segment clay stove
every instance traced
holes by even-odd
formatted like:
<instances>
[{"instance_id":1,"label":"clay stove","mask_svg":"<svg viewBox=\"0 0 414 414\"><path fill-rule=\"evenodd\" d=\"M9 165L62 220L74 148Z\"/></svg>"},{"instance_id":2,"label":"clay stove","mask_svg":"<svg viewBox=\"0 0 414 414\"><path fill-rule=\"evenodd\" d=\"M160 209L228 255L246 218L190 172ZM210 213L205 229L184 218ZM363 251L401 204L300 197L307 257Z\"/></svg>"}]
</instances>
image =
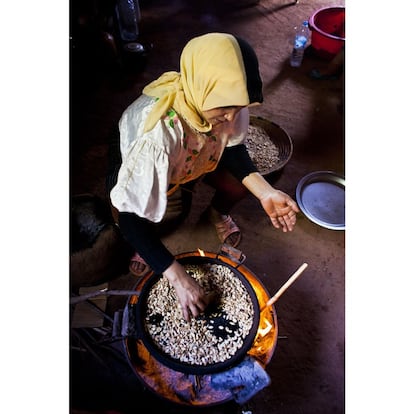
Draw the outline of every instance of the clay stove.
<instances>
[{"instance_id":1,"label":"clay stove","mask_svg":"<svg viewBox=\"0 0 414 414\"><path fill-rule=\"evenodd\" d=\"M196 375L188 374L169 368L156 359L140 339L127 337L124 342L125 349L130 365L143 385L162 398L178 404L192 406L206 406L224 403L233 399L234 395L230 389L218 388L212 384L212 377L216 374L206 375ZM265 308L260 314L259 325L253 344L245 356L259 364L264 369L272 358L276 345L278 332L277 317L274 306ZM175 257L178 259L190 256L204 256L220 260L235 268L244 275L252 286L258 300L261 310L269 299L269 295L265 288L257 277L237 259L230 255L225 254L222 250L221 254L205 252L200 249L196 252L184 253ZM139 292L152 274L151 271L141 279L134 288ZM137 296L130 296L129 305L134 306L138 301Z\"/></svg>"}]
</instances>

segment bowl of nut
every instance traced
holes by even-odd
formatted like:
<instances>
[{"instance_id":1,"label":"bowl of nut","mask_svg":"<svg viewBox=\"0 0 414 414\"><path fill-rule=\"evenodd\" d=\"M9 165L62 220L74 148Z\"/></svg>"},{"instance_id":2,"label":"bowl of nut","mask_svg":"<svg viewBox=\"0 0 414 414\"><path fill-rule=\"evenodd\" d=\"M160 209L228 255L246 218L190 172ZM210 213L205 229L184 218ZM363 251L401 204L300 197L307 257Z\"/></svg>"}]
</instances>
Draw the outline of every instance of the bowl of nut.
<instances>
[{"instance_id":1,"label":"bowl of nut","mask_svg":"<svg viewBox=\"0 0 414 414\"><path fill-rule=\"evenodd\" d=\"M189 256L178 259L189 275L197 280L207 294L213 294L215 300L202 314L188 322L184 319L175 291L170 285L167 279L161 275L153 274L143 286L138 299L135 316L138 335L151 354L160 362L171 369L194 375L212 374L229 368L242 360L252 346L259 326L260 312L258 300L253 287L244 275L235 267L217 257Z\"/></svg>"},{"instance_id":2,"label":"bowl of nut","mask_svg":"<svg viewBox=\"0 0 414 414\"><path fill-rule=\"evenodd\" d=\"M265 176L280 170L287 164L291 157L293 152L293 145L291 137L285 130L275 123L259 116L250 115L250 121L245 142L246 147L251 158L261 174Z\"/></svg>"}]
</instances>

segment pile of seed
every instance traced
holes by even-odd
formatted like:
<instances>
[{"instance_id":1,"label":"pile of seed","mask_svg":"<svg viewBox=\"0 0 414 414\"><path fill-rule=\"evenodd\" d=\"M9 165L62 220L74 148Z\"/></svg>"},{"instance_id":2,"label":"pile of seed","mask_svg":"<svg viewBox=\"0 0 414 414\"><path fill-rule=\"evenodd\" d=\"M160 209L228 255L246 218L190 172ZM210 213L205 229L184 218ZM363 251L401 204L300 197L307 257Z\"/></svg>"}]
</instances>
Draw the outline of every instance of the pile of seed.
<instances>
[{"instance_id":1,"label":"pile of seed","mask_svg":"<svg viewBox=\"0 0 414 414\"><path fill-rule=\"evenodd\" d=\"M260 173L266 172L272 169L276 165L279 160L279 149L271 139L267 133L262 127L258 126L248 125L248 132L245 141L246 147L250 156Z\"/></svg>"},{"instance_id":2,"label":"pile of seed","mask_svg":"<svg viewBox=\"0 0 414 414\"><path fill-rule=\"evenodd\" d=\"M145 327L154 344L165 354L176 360L193 365L203 366L227 361L241 348L253 324L253 306L252 301L244 285L228 266L207 263L196 265L184 265L187 273L197 280L207 293L216 293L217 301L213 308L196 318L191 318L190 322L185 321L175 291L165 277L161 277L151 288L148 295L145 316Z\"/></svg>"}]
</instances>

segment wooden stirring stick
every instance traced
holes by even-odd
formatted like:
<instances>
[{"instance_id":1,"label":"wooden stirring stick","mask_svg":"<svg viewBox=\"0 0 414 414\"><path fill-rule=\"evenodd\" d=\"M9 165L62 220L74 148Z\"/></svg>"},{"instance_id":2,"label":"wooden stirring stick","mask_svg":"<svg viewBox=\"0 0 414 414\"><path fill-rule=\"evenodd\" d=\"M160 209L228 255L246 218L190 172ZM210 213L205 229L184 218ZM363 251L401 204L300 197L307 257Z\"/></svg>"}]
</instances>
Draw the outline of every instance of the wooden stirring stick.
<instances>
[{"instance_id":1,"label":"wooden stirring stick","mask_svg":"<svg viewBox=\"0 0 414 414\"><path fill-rule=\"evenodd\" d=\"M297 270L285 283L277 292L274 296L269 299L266 303L260 310L260 312L261 312L268 307L272 306L289 287L303 272L308 266L308 264L307 263L303 263Z\"/></svg>"}]
</instances>

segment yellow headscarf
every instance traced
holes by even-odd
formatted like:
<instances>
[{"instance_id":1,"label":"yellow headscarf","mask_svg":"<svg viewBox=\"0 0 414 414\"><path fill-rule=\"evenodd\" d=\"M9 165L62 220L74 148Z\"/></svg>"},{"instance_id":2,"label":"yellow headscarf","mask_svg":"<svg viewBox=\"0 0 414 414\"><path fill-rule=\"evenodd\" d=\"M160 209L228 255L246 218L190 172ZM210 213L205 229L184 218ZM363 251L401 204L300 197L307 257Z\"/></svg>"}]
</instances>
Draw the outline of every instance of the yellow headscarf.
<instances>
[{"instance_id":1,"label":"yellow headscarf","mask_svg":"<svg viewBox=\"0 0 414 414\"><path fill-rule=\"evenodd\" d=\"M202 118L202 111L220 107L233 106L249 106L249 97L246 82L246 74L240 47L235 37L229 34L219 33L211 33L191 39L182 51L180 62L180 73L174 71L166 72L143 89L143 93L150 96L159 98L148 117L145 125L144 132L150 131L171 106L188 121L193 127L202 132L211 131L211 125Z\"/></svg>"}]
</instances>

